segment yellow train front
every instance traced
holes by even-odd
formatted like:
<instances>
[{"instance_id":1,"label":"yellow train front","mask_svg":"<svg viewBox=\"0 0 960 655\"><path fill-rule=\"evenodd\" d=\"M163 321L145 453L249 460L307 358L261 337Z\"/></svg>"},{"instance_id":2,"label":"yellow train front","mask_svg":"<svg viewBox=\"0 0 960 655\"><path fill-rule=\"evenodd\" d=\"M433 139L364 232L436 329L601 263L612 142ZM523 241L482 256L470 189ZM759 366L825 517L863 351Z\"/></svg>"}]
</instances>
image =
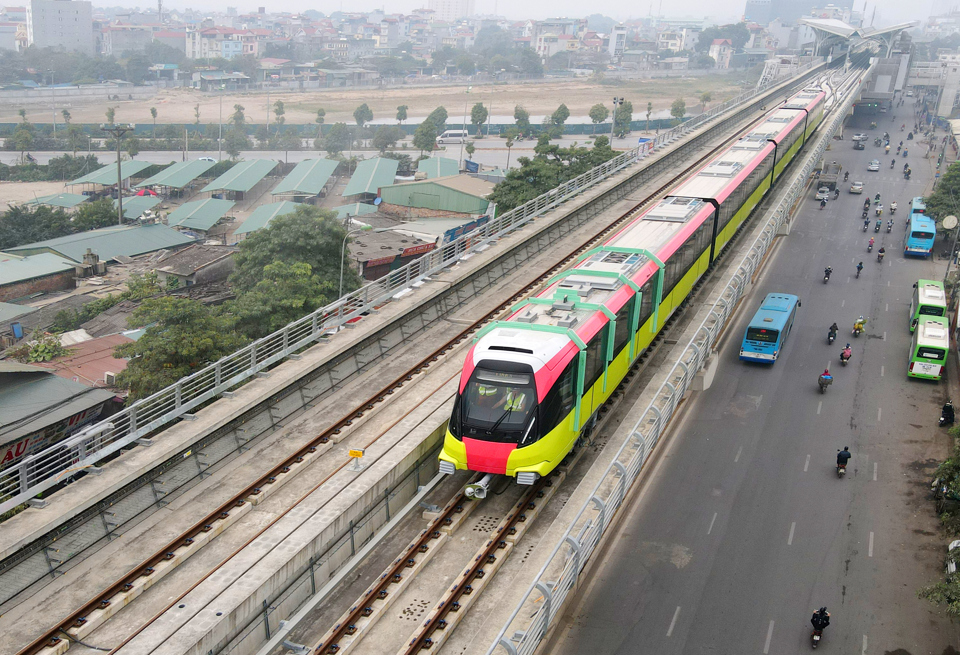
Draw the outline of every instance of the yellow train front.
<instances>
[{"instance_id":1,"label":"yellow train front","mask_svg":"<svg viewBox=\"0 0 960 655\"><path fill-rule=\"evenodd\" d=\"M591 425L599 409L625 377L629 369L727 245L822 120L824 94L818 89L804 89L770 112L663 198L595 249L584 254L575 266L553 278L541 292L516 304L508 318L484 327L467 356L439 462L442 473L466 470L513 477L521 484L531 484L557 467Z\"/></svg>"}]
</instances>

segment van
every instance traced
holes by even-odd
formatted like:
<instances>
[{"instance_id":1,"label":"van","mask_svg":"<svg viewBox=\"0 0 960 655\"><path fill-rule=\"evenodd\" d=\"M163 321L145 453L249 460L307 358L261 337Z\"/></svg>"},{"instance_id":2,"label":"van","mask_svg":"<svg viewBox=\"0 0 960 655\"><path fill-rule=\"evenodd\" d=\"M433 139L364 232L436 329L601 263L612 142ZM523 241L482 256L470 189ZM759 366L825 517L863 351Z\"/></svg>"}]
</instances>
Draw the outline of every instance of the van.
<instances>
[{"instance_id":1,"label":"van","mask_svg":"<svg viewBox=\"0 0 960 655\"><path fill-rule=\"evenodd\" d=\"M465 130L446 130L440 135L436 139L437 144L450 143L463 143L468 137L468 132Z\"/></svg>"}]
</instances>

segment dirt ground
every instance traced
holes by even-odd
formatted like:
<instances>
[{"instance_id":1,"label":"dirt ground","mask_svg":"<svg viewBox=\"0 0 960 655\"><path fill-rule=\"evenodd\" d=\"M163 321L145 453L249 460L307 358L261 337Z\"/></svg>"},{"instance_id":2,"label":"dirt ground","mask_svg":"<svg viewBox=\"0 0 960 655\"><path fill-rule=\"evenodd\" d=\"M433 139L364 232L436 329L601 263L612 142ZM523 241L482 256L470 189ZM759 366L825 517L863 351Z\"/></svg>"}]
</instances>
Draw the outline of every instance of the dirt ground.
<instances>
[{"instance_id":1,"label":"dirt ground","mask_svg":"<svg viewBox=\"0 0 960 655\"><path fill-rule=\"evenodd\" d=\"M613 95L622 96L633 103L635 120L645 115L647 102L653 102L655 114L665 115L675 98L683 97L690 112L700 111L700 94L708 91L712 96L711 105L738 94L738 75L712 75L693 77L632 80L621 82L579 79L513 84L476 84L467 94L465 86L402 87L381 89L329 89L301 92L276 92L270 94L269 103L281 100L285 103L286 123L313 124L317 107L326 109L325 125L341 122L353 122L352 112L360 104L366 102L373 110L374 122L394 120L397 105L407 104L410 121L424 117L439 105L445 106L452 117L462 113L464 103L484 102L495 117L508 116L512 119L514 105L521 104L534 117L552 113L561 102L568 106L572 120L586 117L591 106L599 102L609 105ZM195 121L194 107L200 103L200 123L219 123L220 98L215 94L185 89L165 89L150 101L114 101L117 122L152 123L150 107L157 107L157 123L191 123ZM263 123L267 117L267 93L225 94L222 100L224 121L238 103L244 106L248 123ZM73 122L94 123L103 121L107 106L102 104L81 105L75 102L70 107ZM50 121L50 109L31 110L27 115L32 122Z\"/></svg>"},{"instance_id":2,"label":"dirt ground","mask_svg":"<svg viewBox=\"0 0 960 655\"><path fill-rule=\"evenodd\" d=\"M66 191L63 182L35 182L31 183L15 182L0 182L0 211L5 210L7 204L22 204L38 197L60 193Z\"/></svg>"}]
</instances>

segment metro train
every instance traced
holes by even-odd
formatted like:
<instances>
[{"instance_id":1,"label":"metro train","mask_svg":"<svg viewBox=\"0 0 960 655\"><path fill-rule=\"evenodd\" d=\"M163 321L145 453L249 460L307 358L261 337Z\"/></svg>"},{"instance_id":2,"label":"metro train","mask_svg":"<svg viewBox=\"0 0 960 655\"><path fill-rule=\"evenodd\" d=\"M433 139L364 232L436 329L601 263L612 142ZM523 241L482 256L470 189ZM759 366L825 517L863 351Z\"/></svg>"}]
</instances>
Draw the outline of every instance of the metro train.
<instances>
[{"instance_id":1,"label":"metro train","mask_svg":"<svg viewBox=\"0 0 960 655\"><path fill-rule=\"evenodd\" d=\"M825 95L819 88L807 88L793 95L743 132L740 138L598 247L582 255L576 265L551 279L540 293L516 303L507 319L484 326L466 357L439 461L440 472L447 474L467 470L484 473L487 487L493 474L514 477L519 484L530 485L553 470L592 427L598 412L630 368L717 257L822 121Z\"/></svg>"}]
</instances>

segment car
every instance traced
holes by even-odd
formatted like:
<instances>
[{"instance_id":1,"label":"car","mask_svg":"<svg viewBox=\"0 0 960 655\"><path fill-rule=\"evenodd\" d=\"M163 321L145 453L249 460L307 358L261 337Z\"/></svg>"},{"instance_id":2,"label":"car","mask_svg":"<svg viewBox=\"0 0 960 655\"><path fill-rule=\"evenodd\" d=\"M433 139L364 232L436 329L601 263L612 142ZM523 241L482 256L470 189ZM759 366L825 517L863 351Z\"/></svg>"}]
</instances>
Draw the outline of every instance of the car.
<instances>
[{"instance_id":1,"label":"car","mask_svg":"<svg viewBox=\"0 0 960 655\"><path fill-rule=\"evenodd\" d=\"M877 172L880 168L880 164L879 160L873 159L868 165L867 170L871 172Z\"/></svg>"},{"instance_id":2,"label":"car","mask_svg":"<svg viewBox=\"0 0 960 655\"><path fill-rule=\"evenodd\" d=\"M830 188L826 186L821 186L818 190L815 196L816 200L828 200L832 193Z\"/></svg>"},{"instance_id":3,"label":"car","mask_svg":"<svg viewBox=\"0 0 960 655\"><path fill-rule=\"evenodd\" d=\"M857 133L851 138L855 141L864 141L868 139L867 135L863 133Z\"/></svg>"},{"instance_id":4,"label":"car","mask_svg":"<svg viewBox=\"0 0 960 655\"><path fill-rule=\"evenodd\" d=\"M957 565L952 555L951 557L951 552L960 547L960 540L955 540L949 544L947 553L945 571L949 575L957 572Z\"/></svg>"},{"instance_id":5,"label":"car","mask_svg":"<svg viewBox=\"0 0 960 655\"><path fill-rule=\"evenodd\" d=\"M852 194L863 194L863 189L864 183L860 181L854 181L851 185L849 192Z\"/></svg>"},{"instance_id":6,"label":"car","mask_svg":"<svg viewBox=\"0 0 960 655\"><path fill-rule=\"evenodd\" d=\"M912 90L907 90L905 94L908 97L912 97L914 94Z\"/></svg>"},{"instance_id":7,"label":"car","mask_svg":"<svg viewBox=\"0 0 960 655\"><path fill-rule=\"evenodd\" d=\"M214 158L205 156L206 157L200 157L197 161L212 162L216 163L218 161Z\"/></svg>"},{"instance_id":8,"label":"car","mask_svg":"<svg viewBox=\"0 0 960 655\"><path fill-rule=\"evenodd\" d=\"M864 150L865 148L865 142L863 141L854 141L854 145L853 146L855 150Z\"/></svg>"}]
</instances>

